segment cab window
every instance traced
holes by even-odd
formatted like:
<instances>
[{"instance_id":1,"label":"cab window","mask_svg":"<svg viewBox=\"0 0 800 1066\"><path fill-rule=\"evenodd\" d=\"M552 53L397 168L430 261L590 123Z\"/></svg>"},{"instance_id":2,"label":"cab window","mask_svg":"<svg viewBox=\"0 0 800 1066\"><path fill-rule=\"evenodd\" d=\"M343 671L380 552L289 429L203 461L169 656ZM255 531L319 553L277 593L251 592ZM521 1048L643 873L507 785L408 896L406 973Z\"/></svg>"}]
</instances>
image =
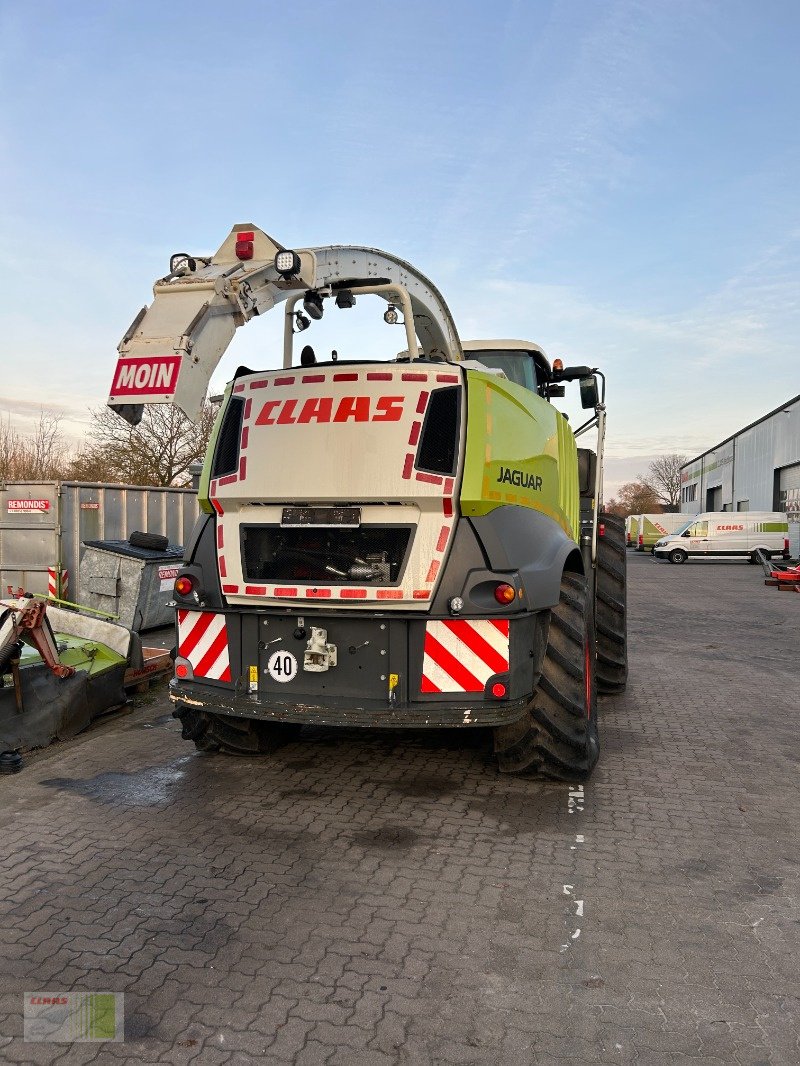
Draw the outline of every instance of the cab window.
<instances>
[{"instance_id":1,"label":"cab window","mask_svg":"<svg viewBox=\"0 0 800 1066\"><path fill-rule=\"evenodd\" d=\"M697 537L706 538L708 535L708 521L703 521L701 522L696 522L689 527L688 534L691 537Z\"/></svg>"},{"instance_id":2,"label":"cab window","mask_svg":"<svg viewBox=\"0 0 800 1066\"><path fill-rule=\"evenodd\" d=\"M487 350L466 353L468 358L474 359L490 368L501 370L509 380L532 391L537 391L538 383L534 361L529 353L521 350Z\"/></svg>"}]
</instances>

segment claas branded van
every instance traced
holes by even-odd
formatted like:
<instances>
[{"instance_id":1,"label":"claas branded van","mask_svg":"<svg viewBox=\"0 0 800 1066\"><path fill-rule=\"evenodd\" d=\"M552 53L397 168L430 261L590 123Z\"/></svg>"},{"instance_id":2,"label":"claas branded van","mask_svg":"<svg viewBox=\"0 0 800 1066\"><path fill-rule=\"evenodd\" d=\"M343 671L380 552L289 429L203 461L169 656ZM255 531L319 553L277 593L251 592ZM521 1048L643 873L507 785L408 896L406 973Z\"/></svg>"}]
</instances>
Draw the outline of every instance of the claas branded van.
<instances>
[{"instance_id":1,"label":"claas branded van","mask_svg":"<svg viewBox=\"0 0 800 1066\"><path fill-rule=\"evenodd\" d=\"M789 535L787 514L778 512L707 512L693 516L677 531L658 540L654 548L654 557L676 563L682 563L693 557L746 558L751 562L758 562L757 551L761 550L769 559L775 556L789 557Z\"/></svg>"},{"instance_id":2,"label":"claas branded van","mask_svg":"<svg viewBox=\"0 0 800 1066\"><path fill-rule=\"evenodd\" d=\"M652 552L656 542L667 534L671 534L684 526L693 516L688 514L674 513L660 513L656 514L643 514L638 516L638 522L636 542L636 550Z\"/></svg>"}]
</instances>

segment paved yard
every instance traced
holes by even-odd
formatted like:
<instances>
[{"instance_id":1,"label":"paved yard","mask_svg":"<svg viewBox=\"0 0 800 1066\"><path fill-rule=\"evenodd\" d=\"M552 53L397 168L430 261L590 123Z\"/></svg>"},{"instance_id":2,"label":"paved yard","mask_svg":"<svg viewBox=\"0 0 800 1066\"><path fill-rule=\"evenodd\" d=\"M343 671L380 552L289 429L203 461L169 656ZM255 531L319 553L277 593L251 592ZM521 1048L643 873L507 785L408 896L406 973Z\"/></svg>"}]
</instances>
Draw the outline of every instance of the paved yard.
<instances>
[{"instance_id":1,"label":"paved yard","mask_svg":"<svg viewBox=\"0 0 800 1066\"><path fill-rule=\"evenodd\" d=\"M631 680L626 696L602 702L602 763L585 788L505 778L493 770L485 734L348 733L314 730L267 762L204 756L182 741L163 693L135 711L30 760L21 775L0 779L0 1061L12 1062L328 1063L342 1066L443 1063L800 1063L798 708L800 597L763 588L760 571L746 565L702 562L679 567L631 556ZM22 993L61 990L124 991L127 1039L120 1044L42 1044L22 1042Z\"/></svg>"}]
</instances>

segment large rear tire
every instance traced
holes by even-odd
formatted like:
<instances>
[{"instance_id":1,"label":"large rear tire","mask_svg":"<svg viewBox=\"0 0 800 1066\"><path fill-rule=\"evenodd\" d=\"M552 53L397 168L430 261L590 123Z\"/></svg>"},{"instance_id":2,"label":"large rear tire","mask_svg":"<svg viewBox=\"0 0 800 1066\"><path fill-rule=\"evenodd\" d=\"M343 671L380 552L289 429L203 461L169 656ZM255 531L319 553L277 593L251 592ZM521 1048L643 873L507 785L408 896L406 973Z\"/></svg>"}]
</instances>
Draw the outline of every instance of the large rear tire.
<instances>
[{"instance_id":1,"label":"large rear tire","mask_svg":"<svg viewBox=\"0 0 800 1066\"><path fill-rule=\"evenodd\" d=\"M172 714L182 722L182 738L193 741L198 750L206 752L217 752L228 755L253 757L267 755L292 740L299 734L301 726L284 723L272 723L224 715L218 715L186 707L179 706Z\"/></svg>"},{"instance_id":2,"label":"large rear tire","mask_svg":"<svg viewBox=\"0 0 800 1066\"><path fill-rule=\"evenodd\" d=\"M600 513L598 521L604 528L604 536L598 536L597 547L595 622L597 641L597 689L600 694L611 694L623 691L627 682L628 673L627 650L627 607L625 529L624 520L612 514Z\"/></svg>"},{"instance_id":3,"label":"large rear tire","mask_svg":"<svg viewBox=\"0 0 800 1066\"><path fill-rule=\"evenodd\" d=\"M527 775L535 774L567 781L579 781L587 779L599 756L595 668L595 638L592 609L586 579L581 575L566 573L562 577L559 603L550 613L546 650L540 681L522 721L495 730L495 750L501 772Z\"/></svg>"}]
</instances>

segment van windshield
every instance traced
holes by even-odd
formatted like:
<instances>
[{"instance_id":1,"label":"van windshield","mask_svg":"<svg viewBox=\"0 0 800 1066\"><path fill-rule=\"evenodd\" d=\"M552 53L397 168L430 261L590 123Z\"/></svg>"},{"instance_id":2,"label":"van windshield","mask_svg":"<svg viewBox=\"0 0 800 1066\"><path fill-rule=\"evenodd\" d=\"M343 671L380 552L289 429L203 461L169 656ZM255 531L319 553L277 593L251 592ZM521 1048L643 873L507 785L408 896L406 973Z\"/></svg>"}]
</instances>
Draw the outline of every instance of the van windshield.
<instances>
[{"instance_id":1,"label":"van windshield","mask_svg":"<svg viewBox=\"0 0 800 1066\"><path fill-rule=\"evenodd\" d=\"M681 526L671 535L675 537L680 536L694 524L694 518Z\"/></svg>"}]
</instances>

